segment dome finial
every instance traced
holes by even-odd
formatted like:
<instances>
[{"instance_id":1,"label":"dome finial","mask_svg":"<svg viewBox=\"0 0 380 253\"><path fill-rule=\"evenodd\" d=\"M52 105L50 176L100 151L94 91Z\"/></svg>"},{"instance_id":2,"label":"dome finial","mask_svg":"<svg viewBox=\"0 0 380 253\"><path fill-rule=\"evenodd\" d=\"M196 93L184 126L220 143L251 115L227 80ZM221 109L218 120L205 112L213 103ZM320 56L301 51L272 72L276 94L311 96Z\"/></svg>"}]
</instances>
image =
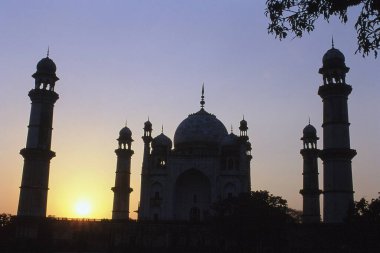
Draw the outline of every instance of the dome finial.
<instances>
[{"instance_id":1,"label":"dome finial","mask_svg":"<svg viewBox=\"0 0 380 253\"><path fill-rule=\"evenodd\" d=\"M309 115L308 120L309 126L310 124L310 117Z\"/></svg>"},{"instance_id":2,"label":"dome finial","mask_svg":"<svg viewBox=\"0 0 380 253\"><path fill-rule=\"evenodd\" d=\"M334 39L332 34L332 48L334 48Z\"/></svg>"},{"instance_id":3,"label":"dome finial","mask_svg":"<svg viewBox=\"0 0 380 253\"><path fill-rule=\"evenodd\" d=\"M231 123L231 133L233 133L233 125Z\"/></svg>"},{"instance_id":4,"label":"dome finial","mask_svg":"<svg viewBox=\"0 0 380 253\"><path fill-rule=\"evenodd\" d=\"M127 119L125 122L125 127L127 127Z\"/></svg>"},{"instance_id":5,"label":"dome finial","mask_svg":"<svg viewBox=\"0 0 380 253\"><path fill-rule=\"evenodd\" d=\"M47 58L49 58L49 55L50 49L48 45L47 54Z\"/></svg>"},{"instance_id":6,"label":"dome finial","mask_svg":"<svg viewBox=\"0 0 380 253\"><path fill-rule=\"evenodd\" d=\"M203 82L202 89L201 102L200 101L201 107L203 109L205 104L204 97L204 84Z\"/></svg>"},{"instance_id":7,"label":"dome finial","mask_svg":"<svg viewBox=\"0 0 380 253\"><path fill-rule=\"evenodd\" d=\"M164 130L163 125L163 123L162 126L161 132L163 133L163 128Z\"/></svg>"}]
</instances>

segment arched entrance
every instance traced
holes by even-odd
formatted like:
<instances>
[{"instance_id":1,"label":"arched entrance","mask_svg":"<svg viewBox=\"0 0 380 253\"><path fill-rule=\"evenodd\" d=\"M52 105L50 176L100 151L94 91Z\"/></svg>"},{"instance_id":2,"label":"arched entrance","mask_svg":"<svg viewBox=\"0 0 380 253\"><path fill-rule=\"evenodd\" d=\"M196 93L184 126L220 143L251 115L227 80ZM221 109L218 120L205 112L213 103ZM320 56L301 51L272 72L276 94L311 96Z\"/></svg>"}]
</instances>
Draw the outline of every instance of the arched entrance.
<instances>
[{"instance_id":1,"label":"arched entrance","mask_svg":"<svg viewBox=\"0 0 380 253\"><path fill-rule=\"evenodd\" d=\"M175 199L174 203L175 219L180 220L193 220L195 221L203 219L205 214L208 210L210 206L211 202L211 188L209 179L205 175L199 171L194 169L191 169L186 171L178 177L176 182L175 189Z\"/></svg>"}]
</instances>

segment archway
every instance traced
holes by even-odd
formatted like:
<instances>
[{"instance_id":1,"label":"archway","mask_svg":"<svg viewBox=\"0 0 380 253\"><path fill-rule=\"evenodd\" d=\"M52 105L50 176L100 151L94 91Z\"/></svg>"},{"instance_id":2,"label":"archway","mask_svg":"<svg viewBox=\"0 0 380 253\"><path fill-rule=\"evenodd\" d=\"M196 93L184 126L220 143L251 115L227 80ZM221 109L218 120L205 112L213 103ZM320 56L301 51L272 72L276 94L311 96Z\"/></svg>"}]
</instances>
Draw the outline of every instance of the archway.
<instances>
[{"instance_id":1,"label":"archway","mask_svg":"<svg viewBox=\"0 0 380 253\"><path fill-rule=\"evenodd\" d=\"M162 187L161 183L157 182L156 182L151 185L150 200L150 216L152 220L157 221L161 219L162 217L161 210L161 206L163 201L162 192Z\"/></svg>"},{"instance_id":2,"label":"archway","mask_svg":"<svg viewBox=\"0 0 380 253\"><path fill-rule=\"evenodd\" d=\"M175 187L175 199L174 203L175 219L180 220L202 220L207 212L210 206L211 202L211 188L209 179L205 175L199 171L194 169L190 169L181 174L177 179Z\"/></svg>"},{"instance_id":3,"label":"archway","mask_svg":"<svg viewBox=\"0 0 380 253\"><path fill-rule=\"evenodd\" d=\"M223 191L223 198L225 199L233 197L237 195L236 192L236 188L234 184L232 183L228 183L224 186Z\"/></svg>"}]
</instances>

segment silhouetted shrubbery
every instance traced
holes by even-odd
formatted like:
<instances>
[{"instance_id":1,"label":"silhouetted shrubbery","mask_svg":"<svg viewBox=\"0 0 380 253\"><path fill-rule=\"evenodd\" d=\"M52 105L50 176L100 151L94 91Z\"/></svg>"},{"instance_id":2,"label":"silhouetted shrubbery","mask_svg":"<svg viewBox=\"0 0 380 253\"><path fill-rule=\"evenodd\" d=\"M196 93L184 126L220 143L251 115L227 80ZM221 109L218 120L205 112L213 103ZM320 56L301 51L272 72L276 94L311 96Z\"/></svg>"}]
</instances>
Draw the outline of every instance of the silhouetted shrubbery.
<instances>
[{"instance_id":1,"label":"silhouetted shrubbery","mask_svg":"<svg viewBox=\"0 0 380 253\"><path fill-rule=\"evenodd\" d=\"M363 198L362 198L358 201L354 203L354 206L352 214L349 219L349 221L353 222L374 223L380 223L380 195L378 198L374 199L373 198L370 202Z\"/></svg>"}]
</instances>

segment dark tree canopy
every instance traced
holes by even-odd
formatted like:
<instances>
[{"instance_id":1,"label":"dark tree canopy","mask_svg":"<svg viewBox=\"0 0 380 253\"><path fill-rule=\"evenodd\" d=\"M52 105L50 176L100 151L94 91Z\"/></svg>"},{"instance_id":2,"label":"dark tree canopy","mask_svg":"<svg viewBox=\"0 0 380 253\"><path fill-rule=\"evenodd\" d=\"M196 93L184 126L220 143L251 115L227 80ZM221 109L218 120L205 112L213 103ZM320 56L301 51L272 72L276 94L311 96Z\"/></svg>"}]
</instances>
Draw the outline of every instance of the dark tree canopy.
<instances>
[{"instance_id":1,"label":"dark tree canopy","mask_svg":"<svg viewBox=\"0 0 380 253\"><path fill-rule=\"evenodd\" d=\"M292 215L289 213L289 209L287 205L287 201L281 197L272 195L267 191L253 191L249 193L242 194L237 197L233 197L222 200L213 205L210 220L214 229L213 234L221 238L227 238L235 243L231 251L222 251L225 252L248 252L247 249L255 249L263 247L263 245L271 245L275 252L281 252L286 245L286 237L283 236L289 224L296 222ZM224 245L223 239L219 244Z\"/></svg>"},{"instance_id":2,"label":"dark tree canopy","mask_svg":"<svg viewBox=\"0 0 380 253\"><path fill-rule=\"evenodd\" d=\"M8 230L9 230L10 225L12 216L10 214L2 213L0 215L0 250L1 252L1 248L2 240L5 240L9 238L10 234Z\"/></svg>"},{"instance_id":3,"label":"dark tree canopy","mask_svg":"<svg viewBox=\"0 0 380 253\"><path fill-rule=\"evenodd\" d=\"M240 226L250 226L253 224L257 226L264 225L274 225L285 224L289 222L295 222L294 216L290 214L290 210L287 205L287 201L281 197L272 195L267 191L253 191L248 194L243 194L237 197L229 198L216 203L213 206L213 218L230 222Z\"/></svg>"},{"instance_id":4,"label":"dark tree canopy","mask_svg":"<svg viewBox=\"0 0 380 253\"><path fill-rule=\"evenodd\" d=\"M351 217L351 221L367 222L372 223L380 223L380 196L376 199L372 199L370 202L363 198L358 201L354 203L354 208L353 213Z\"/></svg>"},{"instance_id":5,"label":"dark tree canopy","mask_svg":"<svg viewBox=\"0 0 380 253\"><path fill-rule=\"evenodd\" d=\"M0 229L6 226L10 223L11 217L11 215L10 214L2 213L0 215Z\"/></svg>"},{"instance_id":6,"label":"dark tree canopy","mask_svg":"<svg viewBox=\"0 0 380 253\"><path fill-rule=\"evenodd\" d=\"M293 34L297 37L302 37L305 32L309 33L315 29L314 23L318 18L322 18L328 21L333 16L337 16L342 23L348 22L348 8L356 6L362 9L355 23L355 28L357 33L358 47L356 51L365 56L372 52L377 58L377 52L380 48L380 0L267 0L266 3L267 6L265 14L270 20L268 28L269 33L275 34L276 38L282 39L286 38L289 34Z\"/></svg>"}]
</instances>

